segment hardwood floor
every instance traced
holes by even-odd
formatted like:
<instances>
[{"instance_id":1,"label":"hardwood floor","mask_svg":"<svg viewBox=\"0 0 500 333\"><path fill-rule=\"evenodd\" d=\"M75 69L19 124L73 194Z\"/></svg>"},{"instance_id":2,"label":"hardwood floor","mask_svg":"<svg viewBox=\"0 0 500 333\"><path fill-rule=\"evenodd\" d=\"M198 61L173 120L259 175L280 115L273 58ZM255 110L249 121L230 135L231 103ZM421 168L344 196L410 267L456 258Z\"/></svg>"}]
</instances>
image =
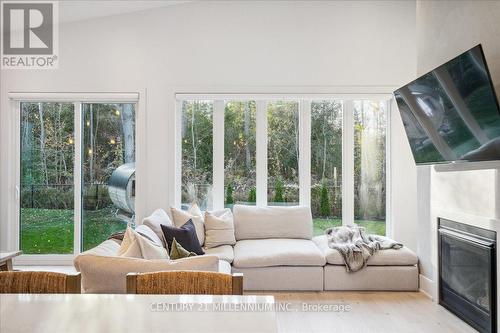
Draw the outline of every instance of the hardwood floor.
<instances>
[{"instance_id":1,"label":"hardwood floor","mask_svg":"<svg viewBox=\"0 0 500 333\"><path fill-rule=\"evenodd\" d=\"M277 303L281 303L285 311L277 311L278 326L279 332L316 333L324 332L347 333L374 333L378 332L385 333L395 332L400 333L418 333L422 332L457 333L476 332L476 331L442 307L433 302L424 294L417 292L248 292L244 294L274 295ZM350 306L350 310L345 312L323 311L295 311L302 309L303 303L310 305L325 304ZM70 273L76 271L70 266L19 266L13 268L24 270L43 270ZM288 309L284 308L288 303Z\"/></svg>"},{"instance_id":2,"label":"hardwood floor","mask_svg":"<svg viewBox=\"0 0 500 333\"><path fill-rule=\"evenodd\" d=\"M417 332L427 332L452 333L472 332L476 331L442 307L433 302L424 294L417 292L296 292L292 293L282 292L273 292L276 302L284 302L299 303L318 304L339 304L350 305L350 311L342 312L277 312L279 332L333 332L337 333L344 332L366 333L379 332L385 333L392 332L404 333Z\"/></svg>"}]
</instances>

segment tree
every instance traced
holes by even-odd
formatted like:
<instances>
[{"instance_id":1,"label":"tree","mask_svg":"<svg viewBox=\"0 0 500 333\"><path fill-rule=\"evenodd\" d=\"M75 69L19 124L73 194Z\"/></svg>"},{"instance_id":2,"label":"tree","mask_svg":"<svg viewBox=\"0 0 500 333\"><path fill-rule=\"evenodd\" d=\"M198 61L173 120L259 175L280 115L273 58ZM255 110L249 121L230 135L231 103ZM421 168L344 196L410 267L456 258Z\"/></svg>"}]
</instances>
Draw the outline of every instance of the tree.
<instances>
[{"instance_id":1,"label":"tree","mask_svg":"<svg viewBox=\"0 0 500 333\"><path fill-rule=\"evenodd\" d=\"M89 116L89 140L90 150L88 151L89 159L89 171L90 183L94 183L94 156L95 152L94 139L95 138L94 131L94 119L93 104L90 104L89 109L90 107ZM97 134L97 130L98 126L96 126L96 132Z\"/></svg>"},{"instance_id":2,"label":"tree","mask_svg":"<svg viewBox=\"0 0 500 333\"><path fill-rule=\"evenodd\" d=\"M122 127L124 142L124 162L127 163L135 162L135 143L134 130L135 118L134 105L129 103L127 104L122 104L121 107L122 112L121 113Z\"/></svg>"},{"instance_id":3,"label":"tree","mask_svg":"<svg viewBox=\"0 0 500 333\"><path fill-rule=\"evenodd\" d=\"M284 202L283 193L284 188L283 183L284 182L280 179L282 178L277 178L275 184L275 195L274 202Z\"/></svg>"},{"instance_id":4,"label":"tree","mask_svg":"<svg viewBox=\"0 0 500 333\"><path fill-rule=\"evenodd\" d=\"M328 189L326 182L323 182L321 190L320 207L320 215L324 217L326 217L330 216L330 203Z\"/></svg>"},{"instance_id":5,"label":"tree","mask_svg":"<svg viewBox=\"0 0 500 333\"><path fill-rule=\"evenodd\" d=\"M44 181L45 185L48 185L49 180L48 173L47 160L47 156L45 147L46 139L45 133L44 116L44 110L43 103L38 103L38 107L40 126L40 152L42 160L42 168L44 175Z\"/></svg>"},{"instance_id":6,"label":"tree","mask_svg":"<svg viewBox=\"0 0 500 333\"><path fill-rule=\"evenodd\" d=\"M229 204L234 204L233 193L233 188L231 184L228 184L226 190L226 204L231 205Z\"/></svg>"},{"instance_id":7,"label":"tree","mask_svg":"<svg viewBox=\"0 0 500 333\"><path fill-rule=\"evenodd\" d=\"M253 186L250 190L249 194L248 195L248 202L253 203L257 202L256 201L256 188L254 187Z\"/></svg>"},{"instance_id":8,"label":"tree","mask_svg":"<svg viewBox=\"0 0 500 333\"><path fill-rule=\"evenodd\" d=\"M245 165L247 170L251 169L251 161L250 146L248 143L250 140L250 110L249 103L245 103L244 108L244 137L246 142L245 147Z\"/></svg>"}]
</instances>

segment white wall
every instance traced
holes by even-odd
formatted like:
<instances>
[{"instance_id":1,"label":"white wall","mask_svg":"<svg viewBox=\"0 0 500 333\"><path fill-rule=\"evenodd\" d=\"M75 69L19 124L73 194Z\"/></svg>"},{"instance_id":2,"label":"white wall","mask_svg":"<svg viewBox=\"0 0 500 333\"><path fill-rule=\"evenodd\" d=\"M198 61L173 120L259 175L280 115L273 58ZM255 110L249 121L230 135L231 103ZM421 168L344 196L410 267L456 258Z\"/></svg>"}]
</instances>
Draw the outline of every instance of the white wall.
<instances>
[{"instance_id":1,"label":"white wall","mask_svg":"<svg viewBox=\"0 0 500 333\"><path fill-rule=\"evenodd\" d=\"M476 163L463 166L454 166L418 167L418 187L419 195L418 252L421 263L421 272L429 283L435 283L437 272L437 253L436 220L438 216L454 216L465 223L488 225L493 229L500 228L500 163ZM482 44L497 94L500 90L500 39L498 35L500 28L500 1L417 1L417 67L419 75L423 74L476 45ZM435 293L435 286L431 286L431 293ZM480 221L491 221L484 224Z\"/></svg>"},{"instance_id":2,"label":"white wall","mask_svg":"<svg viewBox=\"0 0 500 333\"><path fill-rule=\"evenodd\" d=\"M136 133L146 140L144 177L138 181L139 195L147 213L158 207L167 208L174 200L174 113L175 109L174 94L180 92L292 92L379 92L388 93L414 78L416 66L415 29L415 1L272 2L193 2L152 10L65 24L60 29L60 68L56 70L34 71L1 71L0 156L5 157L0 164L0 221L2 225L0 248L6 247L7 197L13 193L8 171L13 150L9 143L16 134L11 129L11 115L8 108L7 93L13 91L113 91L146 92L146 131ZM399 117L393 116L393 167L396 171L392 183L398 194L393 197L394 217L394 234L412 247L417 244L411 230L415 225L415 170ZM63 10L72 11L68 2Z\"/></svg>"}]
</instances>

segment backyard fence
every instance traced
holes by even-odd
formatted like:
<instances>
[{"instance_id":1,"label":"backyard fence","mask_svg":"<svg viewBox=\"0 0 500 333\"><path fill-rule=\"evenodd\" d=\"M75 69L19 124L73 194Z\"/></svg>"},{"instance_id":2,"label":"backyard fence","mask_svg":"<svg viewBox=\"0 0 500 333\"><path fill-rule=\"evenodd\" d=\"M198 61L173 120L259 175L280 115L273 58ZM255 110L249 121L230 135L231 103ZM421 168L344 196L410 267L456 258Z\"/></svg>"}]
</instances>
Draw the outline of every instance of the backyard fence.
<instances>
[{"instance_id":1,"label":"backyard fence","mask_svg":"<svg viewBox=\"0 0 500 333\"><path fill-rule=\"evenodd\" d=\"M21 208L56 209L74 209L74 185L70 184L21 184ZM83 185L83 201L82 199L83 208L87 210L95 210L110 206L112 203L109 197L107 184L99 183L87 183Z\"/></svg>"}]
</instances>

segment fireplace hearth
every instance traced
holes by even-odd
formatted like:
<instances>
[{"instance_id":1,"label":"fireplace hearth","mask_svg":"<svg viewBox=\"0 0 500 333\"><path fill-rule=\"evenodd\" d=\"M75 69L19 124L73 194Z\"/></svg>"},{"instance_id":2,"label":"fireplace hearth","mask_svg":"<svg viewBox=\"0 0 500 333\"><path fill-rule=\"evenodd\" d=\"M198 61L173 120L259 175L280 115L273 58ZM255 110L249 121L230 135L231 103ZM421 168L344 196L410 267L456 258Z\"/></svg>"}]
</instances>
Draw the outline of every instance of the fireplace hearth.
<instances>
[{"instance_id":1,"label":"fireplace hearth","mask_svg":"<svg viewBox=\"0 0 500 333\"><path fill-rule=\"evenodd\" d=\"M444 219L440 218L438 222L439 276L439 304L443 306L476 329L481 332L497 332L496 261L496 232Z\"/></svg>"}]
</instances>

